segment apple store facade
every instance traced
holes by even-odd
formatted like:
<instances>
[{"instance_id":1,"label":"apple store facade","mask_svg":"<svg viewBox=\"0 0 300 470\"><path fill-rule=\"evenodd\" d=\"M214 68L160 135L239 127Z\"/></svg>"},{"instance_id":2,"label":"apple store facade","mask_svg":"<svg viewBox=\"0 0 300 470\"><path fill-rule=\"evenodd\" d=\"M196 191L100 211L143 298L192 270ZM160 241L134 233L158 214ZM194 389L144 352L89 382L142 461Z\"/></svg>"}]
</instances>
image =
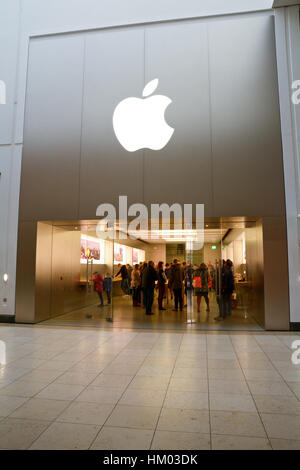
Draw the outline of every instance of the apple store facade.
<instances>
[{"instance_id":1,"label":"apple store facade","mask_svg":"<svg viewBox=\"0 0 300 470\"><path fill-rule=\"evenodd\" d=\"M286 145L283 135L281 86L275 10L271 8L222 11L202 13L197 1L185 2L189 12L166 1L144 13L137 7L130 17L119 2L119 10L102 15L92 1L98 19L90 12L83 16L69 11L64 0L60 25L48 19L30 25L29 12L26 18L26 48L22 41L19 54L25 54L18 71L24 111L19 131L23 134L19 160L20 184L18 215L18 235L13 308L0 311L12 315L16 322L111 327L189 329L289 330L300 325L300 316L293 306L296 302L289 248L291 241L284 154ZM116 275L120 264L132 265L150 260L170 262L175 258L197 265L204 263L217 269L223 259L233 259L236 281L236 303L231 321L222 325L214 320L217 304L211 292L211 314L187 311L181 316L172 312L169 294L165 298L166 313L157 312L146 322L143 310L133 309L130 300L121 290L119 279L113 278L112 301L99 310L92 280L95 273ZM204 241L202 249L190 251L186 230L176 231L173 219L169 233L162 230L155 236L120 237L120 221L116 220L116 237L110 240L99 237L97 207L104 203L119 208L120 196L127 196L127 205L141 204L149 210L153 204L204 205ZM169 13L161 5L169 3Z\"/></svg>"}]
</instances>

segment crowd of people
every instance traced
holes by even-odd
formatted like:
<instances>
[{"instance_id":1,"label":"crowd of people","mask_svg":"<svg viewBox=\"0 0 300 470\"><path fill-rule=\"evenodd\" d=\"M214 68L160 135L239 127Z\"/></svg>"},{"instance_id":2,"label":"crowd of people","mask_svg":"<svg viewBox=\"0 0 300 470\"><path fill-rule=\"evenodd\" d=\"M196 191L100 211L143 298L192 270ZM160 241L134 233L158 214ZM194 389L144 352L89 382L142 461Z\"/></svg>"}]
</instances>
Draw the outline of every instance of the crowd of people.
<instances>
[{"instance_id":1,"label":"crowd of people","mask_svg":"<svg viewBox=\"0 0 300 470\"><path fill-rule=\"evenodd\" d=\"M210 312L209 291L215 291L219 310L219 315L214 319L220 321L231 315L232 305L232 296L234 288L233 264L231 260L223 260L222 266L202 263L198 266L185 262L181 263L175 258L171 264L160 261L157 265L152 261L142 262L133 267L128 264L119 266L114 278L121 278L121 288L125 295L132 295L133 307L144 307L146 315L153 315L152 309L153 305L155 288L158 293L158 307L159 311L167 310L164 306L165 300L170 297L174 302L173 311L183 311L184 307L193 306L193 296L197 298L197 312L200 312L201 301L203 296L206 306L206 311ZM112 276L108 273L103 278L97 271L94 275L94 289L98 293L100 301L99 307L104 305L103 296L103 291L106 292L108 304L111 304L112 282Z\"/></svg>"}]
</instances>

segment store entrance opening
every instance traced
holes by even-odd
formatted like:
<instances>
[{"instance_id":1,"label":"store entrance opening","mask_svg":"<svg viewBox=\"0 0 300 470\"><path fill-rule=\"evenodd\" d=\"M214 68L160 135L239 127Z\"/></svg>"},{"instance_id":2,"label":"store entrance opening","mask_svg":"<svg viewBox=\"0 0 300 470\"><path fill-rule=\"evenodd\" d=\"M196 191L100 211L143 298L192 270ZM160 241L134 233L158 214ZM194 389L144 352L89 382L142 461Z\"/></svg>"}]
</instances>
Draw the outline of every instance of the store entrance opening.
<instances>
[{"instance_id":1,"label":"store entrance opening","mask_svg":"<svg viewBox=\"0 0 300 470\"><path fill-rule=\"evenodd\" d=\"M262 330L264 322L263 251L260 220L247 218L215 219L209 218L204 221L204 243L200 249L191 249L191 231L170 229L161 233L157 236L121 239L106 239L97 232L97 221L57 222L38 222L37 265L41 256L39 249L44 247L43 238L51 233L51 261L47 276L43 273L43 283L39 284L44 296L49 296L49 315L42 323L52 325L180 330ZM150 315L146 315L145 285L143 281L149 261L153 261L153 272L158 273L154 281L153 298ZM235 288L227 290L227 307L225 303L225 275L231 276ZM176 282L171 277L174 270Z\"/></svg>"}]
</instances>

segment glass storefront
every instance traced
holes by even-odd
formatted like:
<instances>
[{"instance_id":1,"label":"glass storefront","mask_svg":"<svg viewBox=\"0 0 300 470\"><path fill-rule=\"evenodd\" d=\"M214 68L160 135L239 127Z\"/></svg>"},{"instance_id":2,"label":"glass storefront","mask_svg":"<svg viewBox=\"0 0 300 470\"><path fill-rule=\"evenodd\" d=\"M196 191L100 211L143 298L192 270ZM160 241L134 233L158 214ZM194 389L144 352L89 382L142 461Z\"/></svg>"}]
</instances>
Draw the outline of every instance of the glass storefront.
<instances>
[{"instance_id":1,"label":"glass storefront","mask_svg":"<svg viewBox=\"0 0 300 470\"><path fill-rule=\"evenodd\" d=\"M230 219L211 219L204 220L203 243L196 240L194 228L178 230L172 228L168 230L159 229L139 232L139 236L125 237L118 226L102 232L97 229L98 221L88 221L73 223L53 223L52 228L51 275L49 279L51 296L50 309L46 323L62 325L104 327L167 329L220 329L259 330L263 324L263 264L258 255L259 251L263 254L260 220ZM141 273L149 261L153 261L155 270L159 267L159 262L163 262L163 268L166 278L163 294L155 282L152 316L145 314L143 289L140 287L137 295L134 286L133 268ZM230 300L230 314L222 318L223 299L222 280L226 260L233 262L231 269L235 287ZM175 307L175 298L178 293L171 288L168 273L175 259L183 273L181 296L183 301L181 312L179 299L177 311ZM196 281L204 270L207 274L207 281ZM196 282L204 282L205 286L199 287Z\"/></svg>"}]
</instances>

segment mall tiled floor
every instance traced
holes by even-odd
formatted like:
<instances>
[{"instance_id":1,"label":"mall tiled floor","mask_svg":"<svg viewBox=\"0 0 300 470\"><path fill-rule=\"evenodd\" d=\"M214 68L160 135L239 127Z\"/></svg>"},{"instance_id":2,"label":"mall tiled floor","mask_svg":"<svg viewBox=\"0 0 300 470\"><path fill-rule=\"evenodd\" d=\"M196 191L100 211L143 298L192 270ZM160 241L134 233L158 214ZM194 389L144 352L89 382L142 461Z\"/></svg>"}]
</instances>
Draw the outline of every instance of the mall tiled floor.
<instances>
[{"instance_id":1,"label":"mall tiled floor","mask_svg":"<svg viewBox=\"0 0 300 470\"><path fill-rule=\"evenodd\" d=\"M0 367L0 449L177 449L300 449L300 366L291 364L292 341L300 338L300 334L278 333L205 332L199 333L159 332L61 327L2 325L0 329L0 339L6 343L6 364Z\"/></svg>"}]
</instances>

